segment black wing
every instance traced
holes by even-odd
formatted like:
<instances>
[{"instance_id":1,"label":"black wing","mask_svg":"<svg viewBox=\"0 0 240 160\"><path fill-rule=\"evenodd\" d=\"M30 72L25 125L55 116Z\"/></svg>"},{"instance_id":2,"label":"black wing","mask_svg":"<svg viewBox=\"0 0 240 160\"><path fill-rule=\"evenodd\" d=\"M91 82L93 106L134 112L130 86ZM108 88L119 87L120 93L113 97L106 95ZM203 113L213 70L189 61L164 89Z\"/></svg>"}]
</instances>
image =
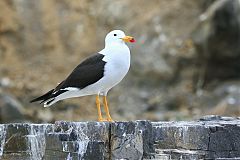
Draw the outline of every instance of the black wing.
<instances>
[{"instance_id":1,"label":"black wing","mask_svg":"<svg viewBox=\"0 0 240 160\"><path fill-rule=\"evenodd\" d=\"M106 63L106 62L102 60L104 56L104 55L97 53L86 59L76 67L68 77L58 86L57 86L55 90L63 89L69 87L75 87L81 89L85 88L87 86L96 82L101 79L104 75L104 67Z\"/></svg>"},{"instance_id":2,"label":"black wing","mask_svg":"<svg viewBox=\"0 0 240 160\"><path fill-rule=\"evenodd\" d=\"M98 53L96 54L95 54L86 59L77 66L67 78L58 85L55 89L51 90L45 94L39 97L34 99L31 101L29 102L42 101L41 103L42 103L56 97L61 94L69 90L65 89L68 87L75 87L81 89L85 88L87 86L96 82L101 79L104 75L104 67L106 63L106 62L102 60L104 56L104 55Z\"/></svg>"},{"instance_id":3,"label":"black wing","mask_svg":"<svg viewBox=\"0 0 240 160\"><path fill-rule=\"evenodd\" d=\"M40 103L44 102L44 101L49 99L52 94L54 90L53 88L52 90L51 90L43 95L34 99L30 101L30 103L38 101L43 101Z\"/></svg>"}]
</instances>

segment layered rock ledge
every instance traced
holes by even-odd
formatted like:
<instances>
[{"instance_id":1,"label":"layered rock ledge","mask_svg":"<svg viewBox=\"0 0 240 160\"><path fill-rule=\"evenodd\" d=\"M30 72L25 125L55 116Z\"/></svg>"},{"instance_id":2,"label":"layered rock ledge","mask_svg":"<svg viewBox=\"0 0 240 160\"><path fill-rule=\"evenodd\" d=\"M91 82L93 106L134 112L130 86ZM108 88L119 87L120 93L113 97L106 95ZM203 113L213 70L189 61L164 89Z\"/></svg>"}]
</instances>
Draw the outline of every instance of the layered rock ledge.
<instances>
[{"instance_id":1,"label":"layered rock ledge","mask_svg":"<svg viewBox=\"0 0 240 160\"><path fill-rule=\"evenodd\" d=\"M231 117L210 116L206 116L197 121L163 122L137 121L108 123L102 122L72 122L58 121L54 124L34 124L28 123L0 124L0 155L2 160L43 160L64 159L68 160L83 159L99 160L104 159L129 159L133 160L146 159L228 159L240 157L240 119Z\"/></svg>"}]
</instances>

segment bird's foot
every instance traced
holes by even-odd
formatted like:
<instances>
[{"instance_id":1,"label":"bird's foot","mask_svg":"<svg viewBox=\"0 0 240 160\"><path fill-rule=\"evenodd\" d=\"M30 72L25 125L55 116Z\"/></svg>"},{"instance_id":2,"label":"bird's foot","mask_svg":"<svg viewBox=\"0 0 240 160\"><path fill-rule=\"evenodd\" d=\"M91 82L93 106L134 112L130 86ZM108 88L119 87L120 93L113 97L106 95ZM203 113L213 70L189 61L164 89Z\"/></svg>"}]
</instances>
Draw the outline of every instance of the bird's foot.
<instances>
[{"instance_id":1,"label":"bird's foot","mask_svg":"<svg viewBox=\"0 0 240 160\"><path fill-rule=\"evenodd\" d=\"M101 122L114 122L111 117L109 118L105 118L107 119L101 118L99 118L98 121Z\"/></svg>"},{"instance_id":2,"label":"bird's foot","mask_svg":"<svg viewBox=\"0 0 240 160\"><path fill-rule=\"evenodd\" d=\"M102 118L98 118L99 123L100 122L105 122L109 120Z\"/></svg>"},{"instance_id":3,"label":"bird's foot","mask_svg":"<svg viewBox=\"0 0 240 160\"><path fill-rule=\"evenodd\" d=\"M110 117L108 117L107 120L109 122L114 122L112 118Z\"/></svg>"}]
</instances>

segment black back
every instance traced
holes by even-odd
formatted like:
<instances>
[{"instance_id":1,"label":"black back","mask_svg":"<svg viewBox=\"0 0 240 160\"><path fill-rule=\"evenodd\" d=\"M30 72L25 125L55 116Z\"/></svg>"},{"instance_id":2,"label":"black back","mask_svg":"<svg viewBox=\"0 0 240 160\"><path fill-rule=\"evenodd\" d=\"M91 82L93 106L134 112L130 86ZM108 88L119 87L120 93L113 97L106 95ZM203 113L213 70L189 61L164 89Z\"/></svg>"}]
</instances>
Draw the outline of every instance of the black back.
<instances>
[{"instance_id":1,"label":"black back","mask_svg":"<svg viewBox=\"0 0 240 160\"><path fill-rule=\"evenodd\" d=\"M76 67L68 77L61 83L57 86L55 90L63 89L69 87L75 87L81 89L85 88L87 86L96 82L101 79L104 75L104 67L106 63L106 62L102 60L104 56L104 55L97 53L86 59Z\"/></svg>"}]
</instances>

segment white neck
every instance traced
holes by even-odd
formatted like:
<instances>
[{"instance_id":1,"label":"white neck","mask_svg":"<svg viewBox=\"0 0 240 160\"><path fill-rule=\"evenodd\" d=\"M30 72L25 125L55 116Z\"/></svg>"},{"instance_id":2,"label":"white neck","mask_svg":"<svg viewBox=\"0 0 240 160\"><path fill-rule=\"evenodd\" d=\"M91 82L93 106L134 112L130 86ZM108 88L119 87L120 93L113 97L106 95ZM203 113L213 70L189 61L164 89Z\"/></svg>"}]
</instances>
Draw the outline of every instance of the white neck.
<instances>
[{"instance_id":1,"label":"white neck","mask_svg":"<svg viewBox=\"0 0 240 160\"><path fill-rule=\"evenodd\" d=\"M105 55L109 54L113 54L117 52L130 52L129 48L128 47L125 43L126 42L109 42L111 43L106 43L105 46L105 48L98 53Z\"/></svg>"}]
</instances>

